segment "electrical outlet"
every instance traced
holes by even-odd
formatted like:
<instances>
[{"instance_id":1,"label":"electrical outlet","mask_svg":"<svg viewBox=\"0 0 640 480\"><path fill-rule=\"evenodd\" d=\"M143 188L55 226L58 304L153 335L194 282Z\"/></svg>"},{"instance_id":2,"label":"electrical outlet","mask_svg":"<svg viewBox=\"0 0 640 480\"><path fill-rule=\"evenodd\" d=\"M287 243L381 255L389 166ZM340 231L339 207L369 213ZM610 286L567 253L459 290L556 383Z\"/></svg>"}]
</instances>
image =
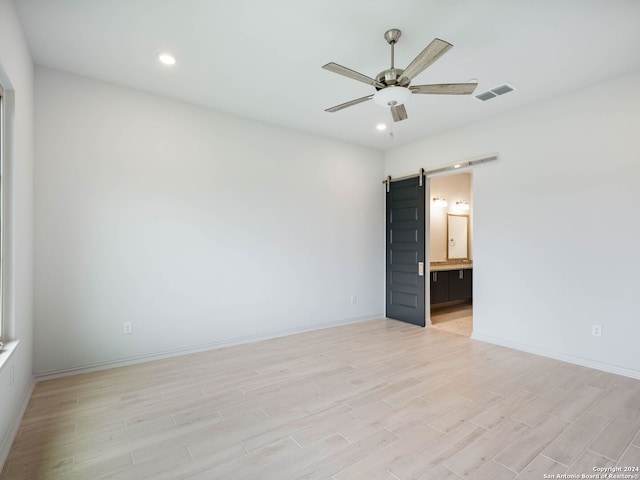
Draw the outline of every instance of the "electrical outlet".
<instances>
[{"instance_id":1,"label":"electrical outlet","mask_svg":"<svg viewBox=\"0 0 640 480\"><path fill-rule=\"evenodd\" d=\"M592 335L598 337L600 337L602 334L602 329L601 325L592 325Z\"/></svg>"},{"instance_id":2,"label":"electrical outlet","mask_svg":"<svg viewBox=\"0 0 640 480\"><path fill-rule=\"evenodd\" d=\"M352 295L350 298L351 305L352 304L356 304L357 300L357 299L356 295Z\"/></svg>"},{"instance_id":3,"label":"electrical outlet","mask_svg":"<svg viewBox=\"0 0 640 480\"><path fill-rule=\"evenodd\" d=\"M132 322L124 322L123 327L123 333L126 334L131 334L132 332Z\"/></svg>"}]
</instances>

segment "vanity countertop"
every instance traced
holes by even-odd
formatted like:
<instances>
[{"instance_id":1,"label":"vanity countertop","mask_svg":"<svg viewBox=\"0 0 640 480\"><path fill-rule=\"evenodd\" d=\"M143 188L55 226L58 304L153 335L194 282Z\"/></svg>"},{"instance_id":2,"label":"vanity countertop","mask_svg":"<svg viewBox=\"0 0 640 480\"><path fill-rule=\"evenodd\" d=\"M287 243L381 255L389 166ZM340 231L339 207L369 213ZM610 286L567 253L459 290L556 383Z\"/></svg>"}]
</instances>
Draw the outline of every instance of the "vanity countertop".
<instances>
[{"instance_id":1,"label":"vanity countertop","mask_svg":"<svg viewBox=\"0 0 640 480\"><path fill-rule=\"evenodd\" d=\"M451 270L466 269L473 269L473 261L467 260L463 261L457 260L449 260L451 261L431 262L430 265L430 272L439 271Z\"/></svg>"}]
</instances>

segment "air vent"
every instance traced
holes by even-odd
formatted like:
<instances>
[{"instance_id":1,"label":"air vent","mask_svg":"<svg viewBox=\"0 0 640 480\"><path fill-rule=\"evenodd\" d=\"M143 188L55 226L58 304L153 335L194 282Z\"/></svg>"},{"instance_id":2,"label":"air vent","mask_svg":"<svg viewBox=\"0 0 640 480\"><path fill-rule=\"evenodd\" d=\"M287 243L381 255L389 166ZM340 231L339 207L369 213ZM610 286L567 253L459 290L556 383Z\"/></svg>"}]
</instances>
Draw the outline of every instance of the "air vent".
<instances>
[{"instance_id":1,"label":"air vent","mask_svg":"<svg viewBox=\"0 0 640 480\"><path fill-rule=\"evenodd\" d=\"M514 88L507 84L503 84L503 85L497 87L493 89L490 90L497 95L502 95L506 93L510 92L514 90Z\"/></svg>"},{"instance_id":2,"label":"air vent","mask_svg":"<svg viewBox=\"0 0 640 480\"><path fill-rule=\"evenodd\" d=\"M488 91L484 92L475 96L478 99L482 101L486 101L496 97L497 95L491 92L491 91Z\"/></svg>"},{"instance_id":3,"label":"air vent","mask_svg":"<svg viewBox=\"0 0 640 480\"><path fill-rule=\"evenodd\" d=\"M515 88L508 84L503 84L474 96L479 100L483 102L515 90Z\"/></svg>"}]
</instances>

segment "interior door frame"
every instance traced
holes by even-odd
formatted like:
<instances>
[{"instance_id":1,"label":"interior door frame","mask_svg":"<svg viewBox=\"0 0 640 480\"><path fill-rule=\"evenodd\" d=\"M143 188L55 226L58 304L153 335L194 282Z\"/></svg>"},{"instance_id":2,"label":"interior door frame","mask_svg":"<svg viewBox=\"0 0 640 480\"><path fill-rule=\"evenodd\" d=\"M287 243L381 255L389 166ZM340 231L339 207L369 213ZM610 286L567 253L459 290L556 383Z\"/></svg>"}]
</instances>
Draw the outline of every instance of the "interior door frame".
<instances>
[{"instance_id":1,"label":"interior door frame","mask_svg":"<svg viewBox=\"0 0 640 480\"><path fill-rule=\"evenodd\" d=\"M431 277L430 266L431 261L430 254L430 238L431 228L430 230L431 216L430 208L431 200L431 176L425 175L424 183L425 193L425 245L425 250L424 254L425 262L425 292L424 296L425 300L425 320L424 318L425 327L432 326L430 309L431 305L430 290Z\"/></svg>"},{"instance_id":2,"label":"interior door frame","mask_svg":"<svg viewBox=\"0 0 640 480\"><path fill-rule=\"evenodd\" d=\"M443 171L438 171L433 173L427 172L425 176L425 239L425 260L426 264L425 268L430 265L431 261L430 255L431 215L430 209L431 203L431 179L438 177L452 176L467 172L471 174L471 195L473 195L474 169L471 164L463 168L457 168L453 166L447 169L440 169ZM425 326L432 326L431 318L430 299L430 285L431 277L429 274L429 284L425 283L425 301L427 301L425 308ZM471 235L471 229L468 234ZM490 159L492 161L495 157Z\"/></svg>"}]
</instances>

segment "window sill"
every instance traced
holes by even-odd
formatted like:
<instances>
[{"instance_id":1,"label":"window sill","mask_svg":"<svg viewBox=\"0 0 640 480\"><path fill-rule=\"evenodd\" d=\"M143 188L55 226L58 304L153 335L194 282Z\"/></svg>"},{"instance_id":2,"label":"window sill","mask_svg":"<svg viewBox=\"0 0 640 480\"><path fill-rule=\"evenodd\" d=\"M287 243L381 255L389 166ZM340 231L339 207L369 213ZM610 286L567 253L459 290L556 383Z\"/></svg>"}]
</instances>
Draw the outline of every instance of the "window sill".
<instances>
[{"instance_id":1,"label":"window sill","mask_svg":"<svg viewBox=\"0 0 640 480\"><path fill-rule=\"evenodd\" d=\"M10 341L10 342L6 343L0 352L0 372L8 362L8 361L12 355L16 348L20 340Z\"/></svg>"}]
</instances>

